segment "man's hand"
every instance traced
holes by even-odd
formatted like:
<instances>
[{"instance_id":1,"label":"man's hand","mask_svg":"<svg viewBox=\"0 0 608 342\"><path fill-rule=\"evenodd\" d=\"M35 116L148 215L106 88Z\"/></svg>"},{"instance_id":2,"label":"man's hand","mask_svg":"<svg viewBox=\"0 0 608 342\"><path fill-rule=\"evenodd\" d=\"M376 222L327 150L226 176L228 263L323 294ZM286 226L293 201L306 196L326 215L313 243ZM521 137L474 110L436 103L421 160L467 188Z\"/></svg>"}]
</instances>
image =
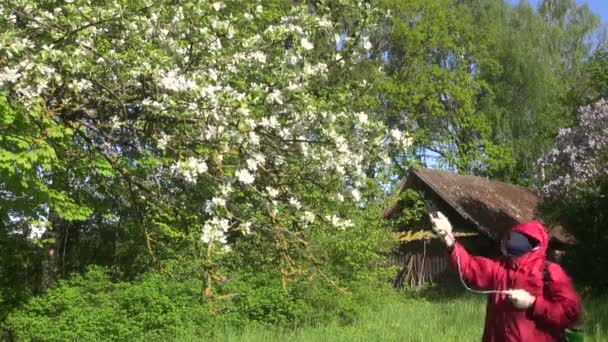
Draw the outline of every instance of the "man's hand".
<instances>
[{"instance_id":1,"label":"man's hand","mask_svg":"<svg viewBox=\"0 0 608 342\"><path fill-rule=\"evenodd\" d=\"M525 290L521 289L516 289L514 290L509 290L508 297L512 303L514 307L521 310L525 310L531 307L535 303L536 298L530 294Z\"/></svg>"},{"instance_id":2,"label":"man's hand","mask_svg":"<svg viewBox=\"0 0 608 342\"><path fill-rule=\"evenodd\" d=\"M437 218L430 215L430 219L435 233L442 237L443 237L445 243L447 247L451 247L454 243L454 238L452 234L452 227L449 221L446 216L442 213L438 211L437 214Z\"/></svg>"}]
</instances>

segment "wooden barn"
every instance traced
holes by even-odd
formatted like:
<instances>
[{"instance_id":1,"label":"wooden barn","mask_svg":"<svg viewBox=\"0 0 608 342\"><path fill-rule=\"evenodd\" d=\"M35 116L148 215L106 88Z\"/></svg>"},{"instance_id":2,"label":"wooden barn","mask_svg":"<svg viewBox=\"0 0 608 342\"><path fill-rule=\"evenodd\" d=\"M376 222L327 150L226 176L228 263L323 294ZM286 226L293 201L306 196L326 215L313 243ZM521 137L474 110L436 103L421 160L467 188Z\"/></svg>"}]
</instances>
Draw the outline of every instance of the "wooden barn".
<instances>
[{"instance_id":1,"label":"wooden barn","mask_svg":"<svg viewBox=\"0 0 608 342\"><path fill-rule=\"evenodd\" d=\"M457 238L471 253L488 257L498 257L500 240L505 231L517 223L537 218L537 210L540 200L534 192L526 188L481 177L463 175L442 171L423 168L415 168L401 182L398 190L400 194L410 189L417 192L449 218ZM398 225L400 246L392 260L402 269L396 277L394 285L398 287L408 286L415 287L428 283L439 283L453 279L454 274L448 263L444 247L429 229L431 223L424 217L414 224ZM561 227L550 229L550 255L555 260L556 256L573 243L572 237L568 236ZM403 215L409 204L399 201L384 212L384 219L398 219Z\"/></svg>"}]
</instances>

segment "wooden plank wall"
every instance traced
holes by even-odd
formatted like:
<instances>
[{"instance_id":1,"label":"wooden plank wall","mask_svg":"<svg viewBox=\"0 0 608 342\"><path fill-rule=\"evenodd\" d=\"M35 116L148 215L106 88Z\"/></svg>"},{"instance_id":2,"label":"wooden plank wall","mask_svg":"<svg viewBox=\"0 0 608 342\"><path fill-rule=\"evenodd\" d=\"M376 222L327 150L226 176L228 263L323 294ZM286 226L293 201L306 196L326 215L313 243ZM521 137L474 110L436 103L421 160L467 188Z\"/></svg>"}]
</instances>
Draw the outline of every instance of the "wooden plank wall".
<instances>
[{"instance_id":1,"label":"wooden plank wall","mask_svg":"<svg viewBox=\"0 0 608 342\"><path fill-rule=\"evenodd\" d=\"M423 252L404 252L392 255L390 263L401 268L394 280L394 286L398 288L409 287L416 288L426 284L435 282L438 276L444 273L449 266L449 262L445 253L439 253L435 252L431 254Z\"/></svg>"}]
</instances>

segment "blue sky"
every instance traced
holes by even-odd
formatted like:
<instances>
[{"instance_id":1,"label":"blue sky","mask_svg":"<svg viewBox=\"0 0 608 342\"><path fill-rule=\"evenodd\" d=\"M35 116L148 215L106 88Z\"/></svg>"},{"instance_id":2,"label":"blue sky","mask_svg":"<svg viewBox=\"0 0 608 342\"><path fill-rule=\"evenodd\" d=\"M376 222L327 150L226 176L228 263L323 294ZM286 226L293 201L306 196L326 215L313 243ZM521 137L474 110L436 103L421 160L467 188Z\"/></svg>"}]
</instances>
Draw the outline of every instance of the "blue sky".
<instances>
[{"instance_id":1,"label":"blue sky","mask_svg":"<svg viewBox=\"0 0 608 342\"><path fill-rule=\"evenodd\" d=\"M588 4L592 11L601 16L603 24L608 22L608 0L575 0L579 4ZM534 7L537 7L537 4L542 0L529 0L529 2L533 4ZM508 3L516 4L520 2L520 0L507 0Z\"/></svg>"}]
</instances>

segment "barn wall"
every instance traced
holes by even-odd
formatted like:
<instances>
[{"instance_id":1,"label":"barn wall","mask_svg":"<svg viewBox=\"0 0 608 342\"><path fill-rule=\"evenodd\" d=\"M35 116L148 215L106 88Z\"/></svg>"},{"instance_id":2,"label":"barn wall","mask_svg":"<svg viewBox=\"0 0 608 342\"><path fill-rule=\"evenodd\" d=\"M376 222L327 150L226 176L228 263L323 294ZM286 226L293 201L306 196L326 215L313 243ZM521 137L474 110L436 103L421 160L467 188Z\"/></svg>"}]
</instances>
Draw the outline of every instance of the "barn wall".
<instances>
[{"instance_id":1,"label":"barn wall","mask_svg":"<svg viewBox=\"0 0 608 342\"><path fill-rule=\"evenodd\" d=\"M398 267L398 271L393 281L393 285L397 288L410 287L414 288L427 284L445 283L443 280L453 278L455 273L451 266L445 246L438 240L421 240L402 244L397 252L390 257L390 263ZM473 245L476 238L462 238L458 240L465 245Z\"/></svg>"},{"instance_id":2,"label":"barn wall","mask_svg":"<svg viewBox=\"0 0 608 342\"><path fill-rule=\"evenodd\" d=\"M418 287L428 283L433 283L438 276L447 270L448 266L448 261L446 252L433 247L433 242L427 242L428 250L424 251L409 250L405 247L401 252L393 254L392 259L392 263L400 268L394 279L394 286L398 288L409 287ZM415 243L408 243L405 245L410 245Z\"/></svg>"},{"instance_id":3,"label":"barn wall","mask_svg":"<svg viewBox=\"0 0 608 342\"><path fill-rule=\"evenodd\" d=\"M425 284L442 282L441 280L455 275L449 262L443 243L437 239L414 241L401 244L397 251L390 258L390 263L399 267L399 271L395 277L394 284L396 288L409 287L418 287ZM428 187L428 185L416 177L409 177L404 185L405 189L409 188L423 193L425 198L433 203L437 209L449 217L455 232L478 232L473 224L461 217L459 213ZM498 243L483 235L462 238L457 239L465 248L473 254L488 257L496 257L499 253L499 247ZM398 214L394 211L393 215Z\"/></svg>"}]
</instances>

